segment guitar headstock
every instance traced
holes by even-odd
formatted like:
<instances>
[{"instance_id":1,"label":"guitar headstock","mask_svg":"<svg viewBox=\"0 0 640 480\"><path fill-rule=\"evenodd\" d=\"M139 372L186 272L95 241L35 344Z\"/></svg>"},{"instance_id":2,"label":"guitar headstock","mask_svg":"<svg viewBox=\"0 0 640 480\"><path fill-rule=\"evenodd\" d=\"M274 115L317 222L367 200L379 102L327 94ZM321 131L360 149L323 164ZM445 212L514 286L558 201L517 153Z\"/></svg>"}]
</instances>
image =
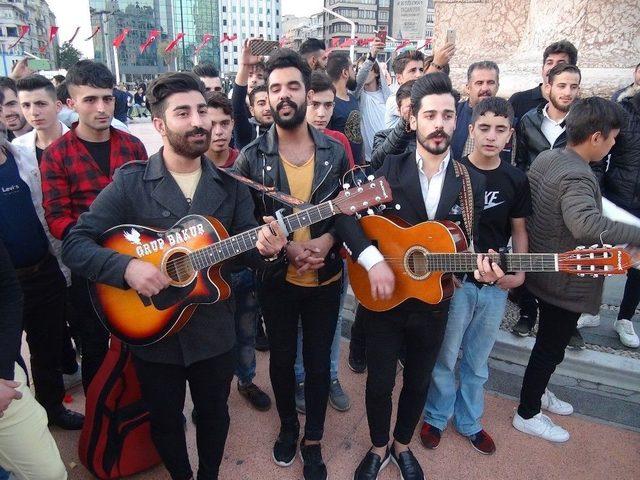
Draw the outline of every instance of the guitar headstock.
<instances>
[{"instance_id":1,"label":"guitar headstock","mask_svg":"<svg viewBox=\"0 0 640 480\"><path fill-rule=\"evenodd\" d=\"M348 215L353 215L362 210L367 210L379 205L392 201L392 194L391 189L387 181L384 177L373 178L369 177L368 181L352 188L348 188L347 184L345 190L339 193L332 201L333 206L341 213Z\"/></svg>"},{"instance_id":2,"label":"guitar headstock","mask_svg":"<svg viewBox=\"0 0 640 480\"><path fill-rule=\"evenodd\" d=\"M574 250L558 254L558 263L559 271L566 273L582 276L591 276L595 277L626 273L631 264L631 257L629 253L623 249L606 245L600 246L594 245L589 248L582 247L578 247Z\"/></svg>"}]
</instances>

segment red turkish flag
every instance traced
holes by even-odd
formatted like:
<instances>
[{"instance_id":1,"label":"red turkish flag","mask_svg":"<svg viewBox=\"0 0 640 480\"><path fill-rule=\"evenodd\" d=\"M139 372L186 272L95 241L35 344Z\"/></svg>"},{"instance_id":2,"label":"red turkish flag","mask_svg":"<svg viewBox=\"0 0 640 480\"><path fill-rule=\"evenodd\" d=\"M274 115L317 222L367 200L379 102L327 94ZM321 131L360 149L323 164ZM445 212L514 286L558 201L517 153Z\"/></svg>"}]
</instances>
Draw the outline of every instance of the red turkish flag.
<instances>
[{"instance_id":1,"label":"red turkish flag","mask_svg":"<svg viewBox=\"0 0 640 480\"><path fill-rule=\"evenodd\" d=\"M20 34L18 39L12 45L7 48L11 49L16 46L29 31L31 26L27 25L21 25L19 26L20 30Z\"/></svg>"},{"instance_id":2,"label":"red turkish flag","mask_svg":"<svg viewBox=\"0 0 640 480\"><path fill-rule=\"evenodd\" d=\"M196 48L193 55L197 55L204 46L210 41L214 38L214 36L210 34L204 34L201 42Z\"/></svg>"},{"instance_id":3,"label":"red turkish flag","mask_svg":"<svg viewBox=\"0 0 640 480\"><path fill-rule=\"evenodd\" d=\"M355 45L356 43L355 39L347 38L338 46L341 48L350 47L351 45Z\"/></svg>"},{"instance_id":4,"label":"red turkish flag","mask_svg":"<svg viewBox=\"0 0 640 480\"><path fill-rule=\"evenodd\" d=\"M76 37L80 29L80 27L77 27L74 33L70 39L66 42L71 44Z\"/></svg>"},{"instance_id":5,"label":"red turkish flag","mask_svg":"<svg viewBox=\"0 0 640 480\"><path fill-rule=\"evenodd\" d=\"M85 39L85 41L91 40L100 30L101 28L102 27L98 26L96 27L95 27L94 31L93 31L91 36Z\"/></svg>"},{"instance_id":6,"label":"red turkish flag","mask_svg":"<svg viewBox=\"0 0 640 480\"><path fill-rule=\"evenodd\" d=\"M231 42L234 41L238 38L238 34L236 33L235 33L229 37L228 36L228 40Z\"/></svg>"},{"instance_id":7,"label":"red turkish flag","mask_svg":"<svg viewBox=\"0 0 640 480\"><path fill-rule=\"evenodd\" d=\"M396 47L395 51L397 51L411 44L411 41L409 40L401 40L401 43Z\"/></svg>"},{"instance_id":8,"label":"red turkish flag","mask_svg":"<svg viewBox=\"0 0 640 480\"><path fill-rule=\"evenodd\" d=\"M227 32L223 33L223 37L220 40L220 44L224 43L229 40L229 37L227 33L225 33Z\"/></svg>"},{"instance_id":9,"label":"red turkish flag","mask_svg":"<svg viewBox=\"0 0 640 480\"><path fill-rule=\"evenodd\" d=\"M48 47L51 43L53 39L56 35L59 29L59 27L55 26L51 26L50 29L49 39L47 45L44 46L39 48L39 52L44 53L47 49Z\"/></svg>"},{"instance_id":10,"label":"red turkish flag","mask_svg":"<svg viewBox=\"0 0 640 480\"><path fill-rule=\"evenodd\" d=\"M156 29L152 29L144 43L140 46L140 54L144 53L144 52L156 39L160 34L160 30Z\"/></svg>"},{"instance_id":11,"label":"red turkish flag","mask_svg":"<svg viewBox=\"0 0 640 480\"><path fill-rule=\"evenodd\" d=\"M165 49L165 53L168 53L174 49L180 41L184 38L185 34L181 32L176 36L176 37Z\"/></svg>"},{"instance_id":12,"label":"red turkish flag","mask_svg":"<svg viewBox=\"0 0 640 480\"><path fill-rule=\"evenodd\" d=\"M121 44L122 44L130 30L129 28L126 28L122 30L121 34L116 37L113 42L113 46L117 48L119 48Z\"/></svg>"},{"instance_id":13,"label":"red turkish flag","mask_svg":"<svg viewBox=\"0 0 640 480\"><path fill-rule=\"evenodd\" d=\"M337 48L339 45L340 39L338 38L331 38L331 47L333 48Z\"/></svg>"}]
</instances>

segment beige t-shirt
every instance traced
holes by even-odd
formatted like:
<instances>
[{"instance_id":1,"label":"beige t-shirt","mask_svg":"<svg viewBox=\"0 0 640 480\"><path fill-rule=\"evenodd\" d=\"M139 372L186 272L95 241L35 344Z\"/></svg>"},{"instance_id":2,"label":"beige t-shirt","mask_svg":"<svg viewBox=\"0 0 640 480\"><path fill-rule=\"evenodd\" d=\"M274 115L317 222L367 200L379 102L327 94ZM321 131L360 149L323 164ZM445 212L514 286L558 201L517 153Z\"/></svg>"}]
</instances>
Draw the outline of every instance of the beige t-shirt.
<instances>
[{"instance_id":1,"label":"beige t-shirt","mask_svg":"<svg viewBox=\"0 0 640 480\"><path fill-rule=\"evenodd\" d=\"M189 203L191 204L194 195L198 184L200 180L202 172L202 167L195 171L190 173L181 173L169 171L172 176L178 185L183 194Z\"/></svg>"}]
</instances>

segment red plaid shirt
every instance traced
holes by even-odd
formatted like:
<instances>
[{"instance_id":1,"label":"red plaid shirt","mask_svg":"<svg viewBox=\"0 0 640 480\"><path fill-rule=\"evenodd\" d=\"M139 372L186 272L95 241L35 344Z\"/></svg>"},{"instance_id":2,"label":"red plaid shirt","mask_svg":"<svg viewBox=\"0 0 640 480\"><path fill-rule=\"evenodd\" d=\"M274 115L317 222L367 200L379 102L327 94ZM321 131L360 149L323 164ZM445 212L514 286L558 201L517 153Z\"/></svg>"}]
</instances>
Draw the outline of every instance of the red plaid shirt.
<instances>
[{"instance_id":1,"label":"red plaid shirt","mask_svg":"<svg viewBox=\"0 0 640 480\"><path fill-rule=\"evenodd\" d=\"M87 211L98 194L111 182L113 173L117 168L130 161L148 159L145 148L141 141L136 137L111 127L110 132L110 175L106 177L76 134L75 125L72 129L54 142L44 151L40 167L42 180L43 202L45 217L52 235L61 240L83 212Z\"/></svg>"}]
</instances>

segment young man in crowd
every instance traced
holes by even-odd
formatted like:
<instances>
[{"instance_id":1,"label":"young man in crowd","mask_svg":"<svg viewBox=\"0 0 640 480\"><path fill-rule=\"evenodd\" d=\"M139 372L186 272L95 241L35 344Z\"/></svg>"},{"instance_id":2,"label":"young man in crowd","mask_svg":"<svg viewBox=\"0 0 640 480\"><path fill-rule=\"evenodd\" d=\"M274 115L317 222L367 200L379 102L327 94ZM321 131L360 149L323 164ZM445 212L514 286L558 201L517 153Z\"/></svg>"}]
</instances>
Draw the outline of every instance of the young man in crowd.
<instances>
[{"instance_id":1,"label":"young man in crowd","mask_svg":"<svg viewBox=\"0 0 640 480\"><path fill-rule=\"evenodd\" d=\"M329 125L330 129L343 133L349 140L356 165L361 165L364 161L363 140L361 130L361 117L358 100L354 93L357 87L355 72L355 66L351 61L347 52L339 51L334 51L329 54L327 65L327 73L331 79L336 90L334 111Z\"/></svg>"},{"instance_id":2,"label":"young man in crowd","mask_svg":"<svg viewBox=\"0 0 640 480\"><path fill-rule=\"evenodd\" d=\"M299 53L307 62L312 71L319 70L325 71L327 65L328 55L324 41L314 38L309 38L300 45Z\"/></svg>"},{"instance_id":3,"label":"young man in crowd","mask_svg":"<svg viewBox=\"0 0 640 480\"><path fill-rule=\"evenodd\" d=\"M577 245L606 244L629 244L633 247L640 245L640 228L610 220L602 215L602 199L599 185L590 165L601 160L609 153L625 120L622 108L611 101L596 97L576 101L566 119L567 148L544 151L532 165L529 174L534 213L527 219L530 252L562 252L574 249ZM575 331L579 315L584 312L594 314L599 311L602 297L604 277L527 273L526 285L528 289L538 300L540 311L539 327L534 346L524 375L518 410L513 419L513 426L524 433L554 442L563 442L569 439L569 433L540 412L541 400L551 376L564 357L565 349Z\"/></svg>"},{"instance_id":4,"label":"young man in crowd","mask_svg":"<svg viewBox=\"0 0 640 480\"><path fill-rule=\"evenodd\" d=\"M204 154L210 147L211 119L204 96L205 86L193 73L169 73L161 76L150 85L148 92L154 127L162 137L163 149L145 162L132 162L120 169L109 186L104 189L65 239L63 250L64 262L75 272L82 272L87 278L121 288L130 288L149 298L170 285L170 278L153 264L103 248L97 242L102 232L114 226L125 223L149 225L159 228L169 228L188 213L217 217L232 236L255 226L250 195L245 186L218 171ZM199 305L187 324L178 332L148 346L130 347L144 400L150 412L152 437L166 468L174 479L193 479L187 449L182 415L187 381L198 417L196 436L199 462L197 479L217 480L229 426L228 399L234 368L234 330L232 313L227 300L209 305ZM266 226L259 231L257 243L258 251L252 250L243 255L243 260L256 267L267 265L260 255L270 257L281 251L286 241L276 222L272 222L273 235Z\"/></svg>"},{"instance_id":5,"label":"young man in crowd","mask_svg":"<svg viewBox=\"0 0 640 480\"><path fill-rule=\"evenodd\" d=\"M266 393L253 383L256 372L256 358L255 354L256 332L258 316L258 307L255 292L254 274L248 268L233 267L231 274L232 288L235 300L236 362L235 373L238 379L238 391L253 407L260 411L267 411L271 405L271 400ZM232 108L229 100L222 92L208 92L206 96L207 104L212 123L211 140L209 148L205 154L218 168L226 169L233 167L239 152L229 146L234 125Z\"/></svg>"},{"instance_id":6,"label":"young man in crowd","mask_svg":"<svg viewBox=\"0 0 640 480\"><path fill-rule=\"evenodd\" d=\"M424 73L424 55L421 51L415 50L408 50L401 53L393 60L392 67L396 77L396 82L399 87L407 81L419 79ZM385 124L386 128L393 128L401 118L397 106L395 95L390 95L386 101Z\"/></svg>"},{"instance_id":7,"label":"young man in crowd","mask_svg":"<svg viewBox=\"0 0 640 480\"><path fill-rule=\"evenodd\" d=\"M495 452L495 444L491 437L483 428L481 421L484 408L484 384L488 378L488 362L505 310L508 290L523 284L525 277L524 271L503 276L494 286L480 283L467 274L452 298L443 342L431 378L424 414L424 421L421 431L421 441L426 448L436 449L451 416L457 431L468 439L472 446L479 452L487 455ZM483 175L485 182L484 209L479 222L478 242L475 246L476 252L505 251L511 238L514 253L527 253L528 245L525 218L531 214L531 196L526 174L500 158L500 153L508 143L513 132L513 110L507 100L491 96L475 104L468 131L474 142L473 151L460 161L469 169ZM460 348L462 352L459 368L459 385L456 386L455 369Z\"/></svg>"},{"instance_id":8,"label":"young man in crowd","mask_svg":"<svg viewBox=\"0 0 640 480\"><path fill-rule=\"evenodd\" d=\"M34 480L67 479L67 473L54 439L48 429L45 413L33 396L29 387L25 364L20 356L23 317L22 308L22 291L13 266L11 257L0 237L0 476L7 474L6 470L14 473L17 478ZM7 166L6 160L0 167L0 177Z\"/></svg>"},{"instance_id":9,"label":"young man in crowd","mask_svg":"<svg viewBox=\"0 0 640 480\"><path fill-rule=\"evenodd\" d=\"M555 42L546 47L543 54L543 61L541 73L542 81L538 86L529 90L517 92L512 95L509 100L514 110L515 120L517 125L522 117L529 111L547 103L550 98L544 87L548 82L548 72L559 63L566 63L572 65L577 65L578 53L576 47L570 42L566 40L561 41Z\"/></svg>"},{"instance_id":10,"label":"young man in crowd","mask_svg":"<svg viewBox=\"0 0 640 480\"><path fill-rule=\"evenodd\" d=\"M78 123L68 132L53 142L44 152L40 166L42 175L43 205L48 226L52 235L62 241L78 220L79 216L86 211L99 193L110 183L115 169L130 161L147 159L145 148L139 139L110 126L114 109L113 88L116 80L105 65L88 60L82 60L74 65L68 72L65 82L71 97L67 102L78 114ZM82 375L85 392L103 360L108 348L108 335L95 313L90 298L86 280L76 273L72 275L72 304L78 318L78 333L82 346Z\"/></svg>"},{"instance_id":11,"label":"young man in crowd","mask_svg":"<svg viewBox=\"0 0 640 480\"><path fill-rule=\"evenodd\" d=\"M390 460L397 465L404 480L424 480L423 470L408 446L424 406L430 377L444 336L449 306L449 299L433 305L410 299L387 311L375 312L364 308L368 373L366 391L367 415L372 446L358 466L354 476L354 480L374 480ZM386 177L393 192L394 202L402 207L393 213L413 225L429 220L461 221L466 207L473 224L464 226L467 237L472 230L477 238L477 224L483 204L484 183L479 173L466 169L451 158L449 143L455 127L455 103L450 79L442 72L421 77L412 88L412 105L411 128L417 131L417 150L397 156L390 156L375 174ZM394 291L395 280L393 272L380 252L363 233L358 224L353 227L337 221L338 233L344 240L353 258L367 271L373 298L389 299ZM406 345L406 360L392 444L389 449L389 436L392 408L392 394L397 372L398 356L403 345ZM478 281L493 282L504 275L498 266L479 255L474 277ZM464 184L470 184L475 206L466 205L461 193Z\"/></svg>"},{"instance_id":12,"label":"young man in crowd","mask_svg":"<svg viewBox=\"0 0 640 480\"><path fill-rule=\"evenodd\" d=\"M222 81L218 69L213 65L209 63L203 63L196 65L193 69L193 73L200 78L200 79L205 85L206 91L222 92L223 90Z\"/></svg>"},{"instance_id":13,"label":"young man in crowd","mask_svg":"<svg viewBox=\"0 0 640 480\"><path fill-rule=\"evenodd\" d=\"M239 151L250 143L257 137L264 134L273 124L273 119L268 102L266 86L264 88L264 65L259 57L251 55L250 44L252 40L250 39L245 41L242 49L239 68L234 81L231 99L234 117L233 137L235 146Z\"/></svg>"},{"instance_id":14,"label":"young man in crowd","mask_svg":"<svg viewBox=\"0 0 640 480\"><path fill-rule=\"evenodd\" d=\"M4 96L1 119L7 130L7 140L10 141L32 130L31 126L26 120L22 112L19 104L16 83L12 78L6 77L0 77L0 91Z\"/></svg>"},{"instance_id":15,"label":"young man in crowd","mask_svg":"<svg viewBox=\"0 0 640 480\"><path fill-rule=\"evenodd\" d=\"M288 268L282 267L277 277L260 279L258 296L264 317L270 344L270 375L281 424L279 434L273 448L273 460L280 466L291 466L295 457L300 426L296 412L294 363L296 359L298 322L302 322L306 419L304 436L300 445L305 480L326 480L328 471L322 459L320 443L323 435L330 380L330 353L340 306L342 260L332 218L293 232L292 240L287 245ZM335 196L349 168L345 152L341 145L310 126L306 121L310 68L303 58L292 50L281 49L267 61L267 85L274 126L242 151L235 165L241 175L312 204L318 204ZM282 206L262 194L253 193L259 215L271 215Z\"/></svg>"},{"instance_id":16,"label":"young man in crowd","mask_svg":"<svg viewBox=\"0 0 640 480\"><path fill-rule=\"evenodd\" d=\"M640 91L640 63L634 68L634 79L633 83L622 88L616 91L612 96L612 101L618 102L621 98L619 97L623 96L626 97L633 96L633 93L629 93L633 91L635 92Z\"/></svg>"}]
</instances>

